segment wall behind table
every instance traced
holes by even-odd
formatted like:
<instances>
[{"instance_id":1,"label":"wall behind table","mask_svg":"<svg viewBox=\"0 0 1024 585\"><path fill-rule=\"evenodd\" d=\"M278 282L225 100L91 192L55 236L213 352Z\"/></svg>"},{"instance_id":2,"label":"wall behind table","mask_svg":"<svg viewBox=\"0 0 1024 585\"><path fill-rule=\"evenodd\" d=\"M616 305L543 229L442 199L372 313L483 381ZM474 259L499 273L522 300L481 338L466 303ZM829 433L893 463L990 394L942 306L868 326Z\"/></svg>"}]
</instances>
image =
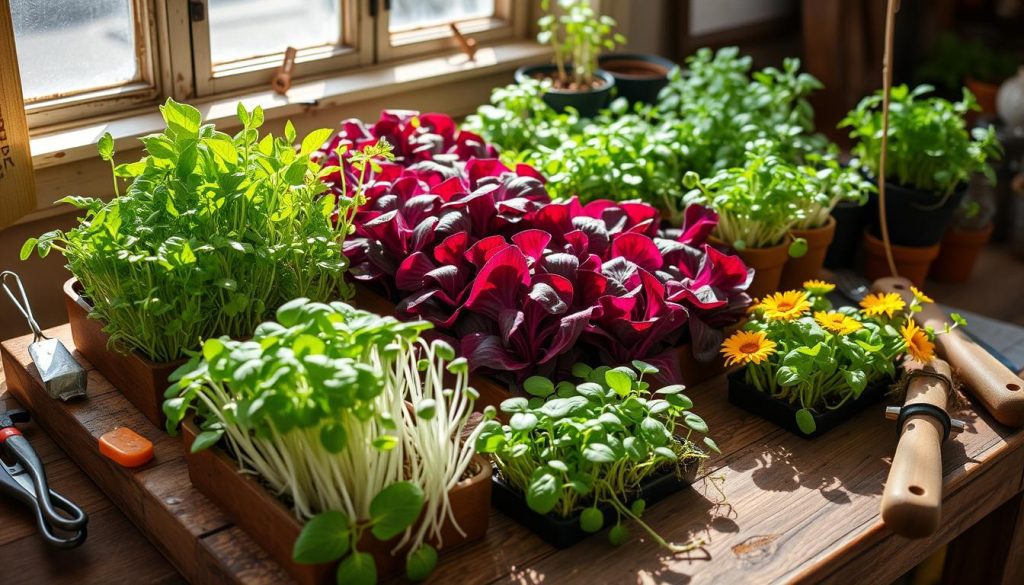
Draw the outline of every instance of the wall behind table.
<instances>
[{"instance_id":1,"label":"wall behind table","mask_svg":"<svg viewBox=\"0 0 1024 585\"><path fill-rule=\"evenodd\" d=\"M67 321L62 294L62 285L71 275L64 267L64 257L55 252L44 260L35 255L25 263L19 260L20 249L26 239L53 229L70 229L76 225L77 210L66 206L53 207L52 202L68 194L107 197L112 196L112 182L109 165L97 158L41 169L36 172L38 206L36 212L19 223L0 231L0 270L14 270L22 277L37 319L43 328L58 325ZM369 122L375 121L383 108L419 110L425 112L441 112L460 117L473 112L478 105L488 101L492 88L512 82L511 72L503 72L460 81L441 89L419 89L395 93L384 99L377 98L333 107L318 107L292 119L300 136L317 128L338 127L341 120L357 117ZM0 340L29 333L27 324L5 295L0 295ZM125 151L116 153L117 162L130 162L143 156L141 150ZM285 119L269 120L262 130L281 135ZM238 128L220 127L223 131L234 132Z\"/></svg>"}]
</instances>

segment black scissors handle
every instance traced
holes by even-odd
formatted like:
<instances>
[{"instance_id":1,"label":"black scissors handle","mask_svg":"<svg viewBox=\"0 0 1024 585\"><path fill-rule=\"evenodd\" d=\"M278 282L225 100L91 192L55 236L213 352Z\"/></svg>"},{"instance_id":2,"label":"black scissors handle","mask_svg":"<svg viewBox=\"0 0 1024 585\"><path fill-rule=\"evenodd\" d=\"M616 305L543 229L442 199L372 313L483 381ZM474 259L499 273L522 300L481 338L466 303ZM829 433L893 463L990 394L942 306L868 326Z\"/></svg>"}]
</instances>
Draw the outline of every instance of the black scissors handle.
<instances>
[{"instance_id":1,"label":"black scissors handle","mask_svg":"<svg viewBox=\"0 0 1024 585\"><path fill-rule=\"evenodd\" d=\"M28 441L13 427L0 428L0 447L15 461L13 465L2 464L4 473L0 473L0 488L29 506L33 508L42 536L51 545L62 548L72 548L84 541L86 534L85 528L88 518L84 511L62 495L49 488L42 463ZM58 534L57 530L73 534L68 537L63 537Z\"/></svg>"}]
</instances>

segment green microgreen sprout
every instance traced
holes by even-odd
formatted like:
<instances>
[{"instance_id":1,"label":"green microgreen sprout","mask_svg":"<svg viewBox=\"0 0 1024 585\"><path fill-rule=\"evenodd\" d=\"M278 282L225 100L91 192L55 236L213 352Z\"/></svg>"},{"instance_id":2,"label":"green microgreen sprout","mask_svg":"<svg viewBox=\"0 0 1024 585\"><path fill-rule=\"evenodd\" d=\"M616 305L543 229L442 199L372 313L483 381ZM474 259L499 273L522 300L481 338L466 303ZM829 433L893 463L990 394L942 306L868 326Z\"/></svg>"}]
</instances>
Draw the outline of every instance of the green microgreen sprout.
<instances>
[{"instance_id":1,"label":"green microgreen sprout","mask_svg":"<svg viewBox=\"0 0 1024 585\"><path fill-rule=\"evenodd\" d=\"M500 409L510 417L506 426L494 420L484 422L477 443L477 451L490 454L504 482L523 494L531 511L565 518L579 513L580 527L587 532L597 532L604 527L604 508L612 509L618 519L608 534L613 545L622 544L629 536L622 519L632 519L660 545L673 552L685 552L703 544L697 541L680 545L666 541L641 519L646 503L637 497L645 480L666 473L682 474L686 467L700 464L708 455L690 440L692 434L706 435L708 425L690 410L693 402L682 393L684 386L672 385L655 389L643 378L659 371L653 366L636 360L631 367L590 367L583 364L574 365L573 374L580 382L558 382L535 376L524 381L524 389L531 397L514 397L503 402ZM713 440L705 436L702 443L708 450L719 451Z\"/></svg>"}]
</instances>

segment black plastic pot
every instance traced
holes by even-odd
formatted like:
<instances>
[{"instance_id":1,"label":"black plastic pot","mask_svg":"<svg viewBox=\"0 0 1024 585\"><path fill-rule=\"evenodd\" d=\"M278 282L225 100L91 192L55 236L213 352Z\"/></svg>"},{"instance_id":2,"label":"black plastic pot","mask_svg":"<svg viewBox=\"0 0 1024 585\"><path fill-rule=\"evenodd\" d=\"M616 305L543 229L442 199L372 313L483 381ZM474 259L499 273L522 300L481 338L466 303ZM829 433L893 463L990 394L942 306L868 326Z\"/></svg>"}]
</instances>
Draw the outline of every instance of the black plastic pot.
<instances>
[{"instance_id":1,"label":"black plastic pot","mask_svg":"<svg viewBox=\"0 0 1024 585\"><path fill-rule=\"evenodd\" d=\"M886 394L894 380L885 378L868 386L857 399L849 400L839 408L819 413L812 412L816 427L813 433L808 434L801 431L796 422L797 406L775 398L759 390L745 381L745 369L740 369L728 375L728 400L732 404L772 422L796 435L809 439L817 437L852 417L878 401Z\"/></svg>"},{"instance_id":2,"label":"black plastic pot","mask_svg":"<svg viewBox=\"0 0 1024 585\"><path fill-rule=\"evenodd\" d=\"M626 98L630 103L640 102L650 104L654 104L657 100L659 93L668 84L668 75L672 68L676 66L674 62L656 55L631 53L617 53L600 56L598 62L602 70L606 71L615 78L617 96Z\"/></svg>"},{"instance_id":3,"label":"black plastic pot","mask_svg":"<svg viewBox=\"0 0 1024 585\"><path fill-rule=\"evenodd\" d=\"M836 221L835 233L826 255L824 265L831 269L852 267L857 257L857 250L867 223L869 210L873 208L869 204L860 205L854 202L842 201L834 208L831 214Z\"/></svg>"},{"instance_id":4,"label":"black plastic pot","mask_svg":"<svg viewBox=\"0 0 1024 585\"><path fill-rule=\"evenodd\" d=\"M966 193L966 183L962 184L948 197L943 201L933 193L886 182L886 215L890 240L892 244L911 247L922 247L933 246L941 241L956 209ZM869 206L871 211L870 231L876 238L881 238L880 224L878 214L878 195L873 193Z\"/></svg>"},{"instance_id":5,"label":"black plastic pot","mask_svg":"<svg viewBox=\"0 0 1024 585\"><path fill-rule=\"evenodd\" d=\"M551 514L542 515L530 509L523 494L507 484L495 473L492 479L492 503L497 509L518 521L550 545L560 549L568 548L591 535L580 528L579 514L566 518ZM643 498L647 507L692 484L695 479L698 465L693 463L685 467L682 478L671 472L655 476L641 485L640 493L628 497L627 506L637 499ZM604 525L606 529L614 525L617 518L615 511L611 506L599 506L605 517Z\"/></svg>"},{"instance_id":6,"label":"black plastic pot","mask_svg":"<svg viewBox=\"0 0 1024 585\"><path fill-rule=\"evenodd\" d=\"M543 96L543 100L553 109L559 112L564 112L567 107L572 107L583 117L592 118L609 103L615 83L615 78L605 71L599 70L594 74L606 83L602 87L585 91L572 91L550 88ZM549 78L554 75L557 68L553 65L522 66L515 73L516 83L522 83L531 78Z\"/></svg>"}]
</instances>

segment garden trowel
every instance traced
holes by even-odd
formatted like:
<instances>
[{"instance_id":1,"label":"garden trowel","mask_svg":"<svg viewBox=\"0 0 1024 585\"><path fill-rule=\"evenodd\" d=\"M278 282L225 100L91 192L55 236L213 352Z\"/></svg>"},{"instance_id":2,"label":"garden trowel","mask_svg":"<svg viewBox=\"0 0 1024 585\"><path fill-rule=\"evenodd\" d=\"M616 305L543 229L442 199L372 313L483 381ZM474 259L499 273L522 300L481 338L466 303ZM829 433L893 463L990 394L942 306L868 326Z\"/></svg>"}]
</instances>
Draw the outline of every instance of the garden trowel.
<instances>
[{"instance_id":1,"label":"garden trowel","mask_svg":"<svg viewBox=\"0 0 1024 585\"><path fill-rule=\"evenodd\" d=\"M21 280L15 272L5 271L0 274L0 281L5 292L26 319L34 335L33 341L28 347L29 354L38 371L48 395L66 401L74 397L86 395L87 373L75 359L60 340L47 337L42 331L35 319ZM17 286L20 297L20 302L8 284L8 278L12 278Z\"/></svg>"}]
</instances>

